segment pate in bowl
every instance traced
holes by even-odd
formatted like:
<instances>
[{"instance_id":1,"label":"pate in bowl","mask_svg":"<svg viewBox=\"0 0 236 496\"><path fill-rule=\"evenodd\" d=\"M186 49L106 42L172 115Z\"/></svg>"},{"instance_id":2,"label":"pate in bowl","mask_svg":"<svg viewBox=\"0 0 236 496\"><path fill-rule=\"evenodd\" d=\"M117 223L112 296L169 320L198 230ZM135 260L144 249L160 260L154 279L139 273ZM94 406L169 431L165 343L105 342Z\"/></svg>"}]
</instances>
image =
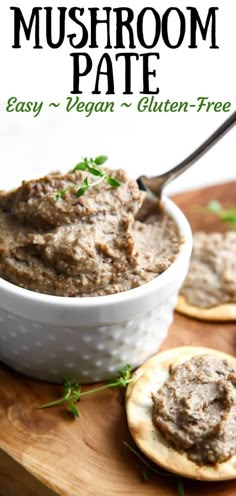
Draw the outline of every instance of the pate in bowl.
<instances>
[{"instance_id":1,"label":"pate in bowl","mask_svg":"<svg viewBox=\"0 0 236 496\"><path fill-rule=\"evenodd\" d=\"M35 180L24 182L18 189L8 192L0 192L0 359L9 366L31 377L54 382L61 382L67 377L77 378L82 384L107 379L128 363L135 368L157 350L167 335L178 293L188 270L192 246L191 230L185 216L172 201L164 196L161 207L154 204L145 208L145 194L139 191L136 182L129 178L123 170L114 171L100 168L100 164L83 162L71 173L63 175L57 173Z\"/></svg>"}]
</instances>

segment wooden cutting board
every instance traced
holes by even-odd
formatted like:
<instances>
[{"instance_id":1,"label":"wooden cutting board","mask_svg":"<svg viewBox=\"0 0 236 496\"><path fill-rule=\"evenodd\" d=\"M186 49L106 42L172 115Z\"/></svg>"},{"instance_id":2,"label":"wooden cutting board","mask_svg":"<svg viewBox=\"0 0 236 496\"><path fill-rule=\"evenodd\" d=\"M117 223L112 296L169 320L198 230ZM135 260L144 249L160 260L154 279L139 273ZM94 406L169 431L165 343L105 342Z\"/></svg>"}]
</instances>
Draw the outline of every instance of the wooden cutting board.
<instances>
[{"instance_id":1,"label":"wooden cutting board","mask_svg":"<svg viewBox=\"0 0 236 496\"><path fill-rule=\"evenodd\" d=\"M153 477L147 482L142 481L141 475L142 465L123 445L123 441L131 441L126 421L124 405L124 391L110 390L83 399L80 404L81 417L77 420L73 419L64 407L43 411L35 410L36 406L60 396L62 391L61 387L30 380L2 366L0 370L0 450L0 496L52 496L56 494L68 496L155 496L173 496L177 494L177 478L169 479L162 477ZM167 339L164 344L163 349L184 345L206 346L222 350L235 356L236 346L236 324L205 323L176 314ZM225 206L236 206L236 182L175 196L175 201L185 212L194 230L212 231L225 229L214 215L202 214L195 206L205 205L211 200L217 199ZM184 480L185 496L196 496L200 493L212 496L231 496L236 493L236 481L216 483L207 483Z\"/></svg>"}]
</instances>

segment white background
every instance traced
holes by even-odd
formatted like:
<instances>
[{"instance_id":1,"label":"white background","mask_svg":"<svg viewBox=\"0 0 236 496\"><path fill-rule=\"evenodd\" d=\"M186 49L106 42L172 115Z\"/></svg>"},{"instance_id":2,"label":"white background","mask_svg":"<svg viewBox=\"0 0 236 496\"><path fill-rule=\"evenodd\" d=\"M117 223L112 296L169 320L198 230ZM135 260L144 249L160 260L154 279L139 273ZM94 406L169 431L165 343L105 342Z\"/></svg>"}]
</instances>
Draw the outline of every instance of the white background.
<instances>
[{"instance_id":1,"label":"white background","mask_svg":"<svg viewBox=\"0 0 236 496\"><path fill-rule=\"evenodd\" d=\"M62 105L70 94L72 83L72 62L69 53L73 51L66 40L64 47L54 51L44 46L44 50L32 50L32 43L22 39L22 49L13 50L13 16L9 6L20 6L26 18L33 6L100 6L130 6L137 12L146 6L154 6L161 14L169 7L179 7L186 15L186 36L183 44L178 50L169 50L160 42L156 50L160 52L160 60L157 64L157 85L161 92L154 98L159 102L168 99L175 101L195 101L198 96L208 96L211 101L230 101L234 110L236 81L235 60L235 35L236 1L232 0L161 0L157 1L131 0L92 1L50 0L34 2L30 0L3 0L0 5L0 63L1 70L0 93L0 190L17 185L21 180L40 175L52 170L69 170L85 155L94 156L100 154L108 154L110 167L124 167L134 178L143 173L150 175L157 174L175 165L192 151L227 118L229 114L209 112L167 113L138 113L134 107L140 96L138 92L141 65L134 70L136 91L133 96L122 96L124 74L120 66L115 68L116 96L100 95L99 100L115 100L117 110L112 114L99 113L86 118L83 113L66 113ZM170 192L185 190L236 178L235 161L235 128L191 169L168 188ZM199 49L189 50L189 14L185 7L189 5L197 7L203 20L210 6L218 6L217 19L217 39L219 50L209 50L209 39L205 42L199 39ZM38 117L28 114L6 113L5 108L7 99L14 95L20 100L45 101L44 108ZM84 85L84 93L80 98L87 101L95 99L90 93L94 84L95 71ZM128 110L118 108L121 100L132 101L133 107ZM53 100L63 102L59 109L48 109L47 104ZM97 60L104 50L101 45L101 51L85 49ZM44 14L41 16L41 39L45 40ZM174 38L178 26L174 21L172 28ZM73 32L74 26L70 24L67 32ZM139 46L135 51L143 53ZM100 45L104 41L101 34ZM151 23L147 30L152 29Z\"/></svg>"}]
</instances>

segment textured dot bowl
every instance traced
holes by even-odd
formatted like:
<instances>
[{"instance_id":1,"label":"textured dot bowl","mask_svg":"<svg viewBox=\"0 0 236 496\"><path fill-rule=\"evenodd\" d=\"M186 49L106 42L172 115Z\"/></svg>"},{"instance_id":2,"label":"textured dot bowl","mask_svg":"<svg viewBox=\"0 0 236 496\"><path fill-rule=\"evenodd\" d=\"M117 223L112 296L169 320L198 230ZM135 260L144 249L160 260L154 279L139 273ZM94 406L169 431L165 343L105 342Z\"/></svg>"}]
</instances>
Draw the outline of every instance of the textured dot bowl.
<instances>
[{"instance_id":1,"label":"textured dot bowl","mask_svg":"<svg viewBox=\"0 0 236 496\"><path fill-rule=\"evenodd\" d=\"M192 246L192 237L189 225L184 215L171 200L164 198L164 208L175 220L183 240L176 260L165 272L147 284L123 293L99 297L71 298L44 295L23 289L0 279L0 359L9 366L31 377L54 382L62 382L65 377L77 378L81 383L94 382L110 378L121 368L128 363L134 368L156 352L167 335L172 318L177 295L188 269Z\"/></svg>"}]
</instances>

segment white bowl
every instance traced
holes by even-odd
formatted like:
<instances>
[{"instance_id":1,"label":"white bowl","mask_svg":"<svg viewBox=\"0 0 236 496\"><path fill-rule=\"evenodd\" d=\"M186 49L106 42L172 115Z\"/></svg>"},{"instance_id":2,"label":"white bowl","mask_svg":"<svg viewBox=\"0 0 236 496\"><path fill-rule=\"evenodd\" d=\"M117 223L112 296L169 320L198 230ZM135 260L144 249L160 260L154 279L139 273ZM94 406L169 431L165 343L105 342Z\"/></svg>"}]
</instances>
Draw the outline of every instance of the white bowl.
<instances>
[{"instance_id":1,"label":"white bowl","mask_svg":"<svg viewBox=\"0 0 236 496\"><path fill-rule=\"evenodd\" d=\"M107 379L115 375L118 370L128 363L134 368L158 350L166 336L173 317L173 312L178 292L183 282L188 270L192 246L192 238L190 226L182 212L171 200L163 198L164 209L174 218L183 241L180 247L180 251L174 263L163 273L151 281L137 288L117 294L95 297L71 298L46 295L27 290L0 279L0 358L4 363L26 375L47 381L62 382L65 377L77 378L83 384Z\"/></svg>"}]
</instances>

